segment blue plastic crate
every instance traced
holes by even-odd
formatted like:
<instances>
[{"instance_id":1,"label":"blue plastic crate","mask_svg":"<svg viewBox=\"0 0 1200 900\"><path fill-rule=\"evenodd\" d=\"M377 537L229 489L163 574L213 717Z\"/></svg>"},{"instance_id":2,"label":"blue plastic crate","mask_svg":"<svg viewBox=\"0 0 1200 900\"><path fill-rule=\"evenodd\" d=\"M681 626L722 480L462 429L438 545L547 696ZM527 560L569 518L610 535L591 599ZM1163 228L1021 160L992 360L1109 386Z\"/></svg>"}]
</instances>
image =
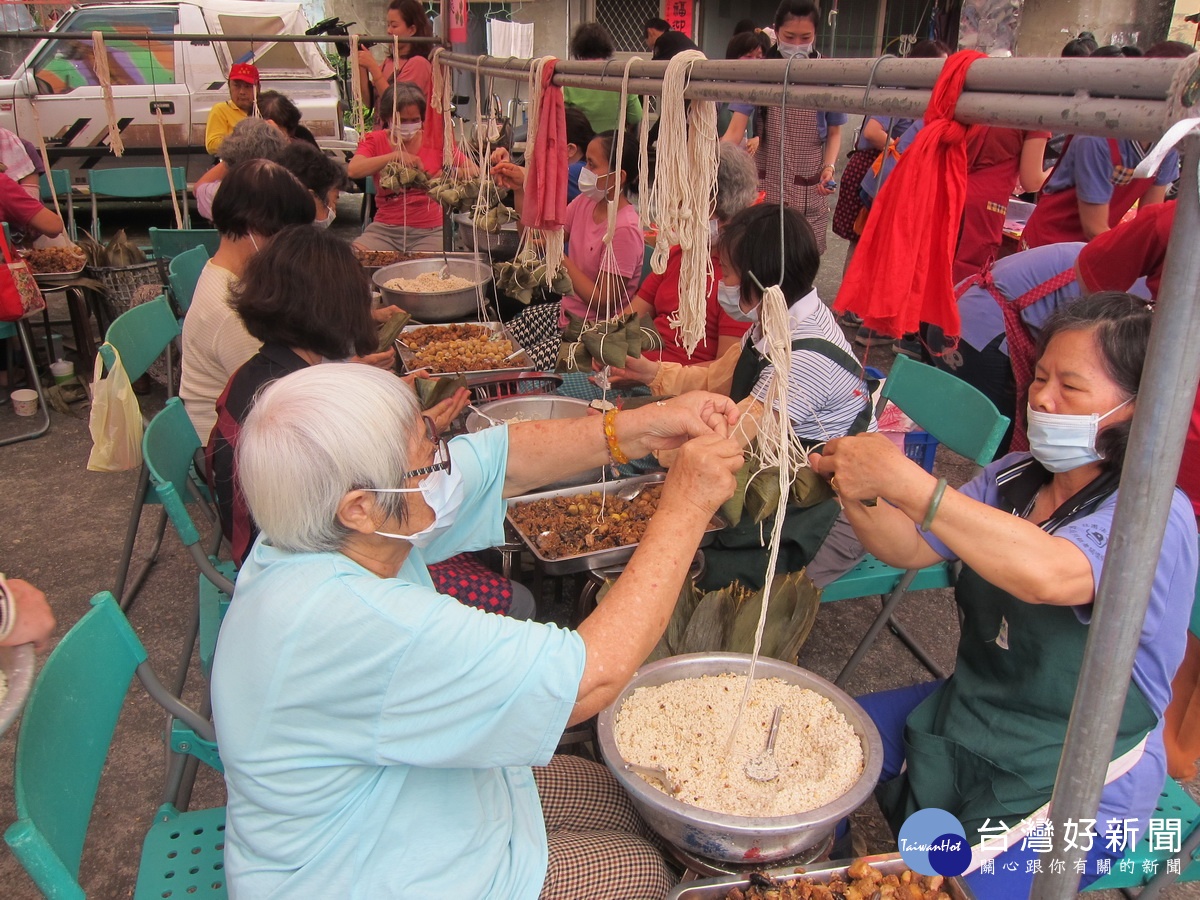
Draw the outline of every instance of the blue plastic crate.
<instances>
[{"instance_id":1,"label":"blue plastic crate","mask_svg":"<svg viewBox=\"0 0 1200 900\"><path fill-rule=\"evenodd\" d=\"M927 471L933 474L937 446L939 442L928 433L924 431L917 430L905 434L904 449L905 455L923 467Z\"/></svg>"}]
</instances>

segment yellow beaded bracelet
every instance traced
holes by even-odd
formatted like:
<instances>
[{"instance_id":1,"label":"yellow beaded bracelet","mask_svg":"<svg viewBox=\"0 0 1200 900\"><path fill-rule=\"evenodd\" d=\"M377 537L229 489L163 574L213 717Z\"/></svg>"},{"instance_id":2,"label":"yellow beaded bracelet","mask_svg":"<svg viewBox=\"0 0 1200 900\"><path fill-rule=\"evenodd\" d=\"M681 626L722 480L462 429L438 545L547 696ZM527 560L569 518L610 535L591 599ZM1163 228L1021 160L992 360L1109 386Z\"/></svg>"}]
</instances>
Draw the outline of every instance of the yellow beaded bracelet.
<instances>
[{"instance_id":1,"label":"yellow beaded bracelet","mask_svg":"<svg viewBox=\"0 0 1200 900\"><path fill-rule=\"evenodd\" d=\"M603 428L610 456L613 462L618 465L628 464L630 460L620 447L617 439L615 425L618 410L614 408L605 412L603 419Z\"/></svg>"}]
</instances>

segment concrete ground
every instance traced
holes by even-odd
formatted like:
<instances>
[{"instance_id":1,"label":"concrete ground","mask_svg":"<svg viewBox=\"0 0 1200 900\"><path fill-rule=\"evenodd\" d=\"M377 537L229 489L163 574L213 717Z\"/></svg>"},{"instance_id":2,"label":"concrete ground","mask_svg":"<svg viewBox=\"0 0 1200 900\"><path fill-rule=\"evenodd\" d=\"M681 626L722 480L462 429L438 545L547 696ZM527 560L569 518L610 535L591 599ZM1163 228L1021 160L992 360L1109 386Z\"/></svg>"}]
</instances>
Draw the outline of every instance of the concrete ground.
<instances>
[{"instance_id":1,"label":"concrete ground","mask_svg":"<svg viewBox=\"0 0 1200 900\"><path fill-rule=\"evenodd\" d=\"M47 593L59 622L59 637L86 611L92 594L112 587L137 473L101 474L85 469L91 444L85 411L77 409L74 417L52 412L52 429L44 438L0 448L0 480L5 536L0 548L0 570L33 582ZM161 800L165 769L162 739L163 715L135 682L120 721L95 808L79 876L89 896L106 900L132 896L142 839ZM161 554L128 617L146 645L152 665L164 677L174 672L195 597L197 572L170 528ZM824 606L800 659L802 665L827 678L834 679L879 607L876 599L863 599ZM899 617L943 666L952 667L957 639L957 620L949 591L916 593L903 601ZM886 630L847 687L851 695L916 683L931 677ZM14 820L11 762L16 741L16 727L0 738L0 828ZM39 896L26 875L6 848L0 852L0 896L16 900ZM855 818L855 850L876 852L895 849L883 824L867 809ZM835 296L845 250L845 244L832 235L817 287L827 302ZM194 808L224 803L222 780L202 769L193 797ZM938 454L937 471L958 485L970 474L965 461L942 449ZM336 228L350 238L356 231L358 197L344 197ZM0 404L0 437L17 432L20 425L7 402ZM199 707L204 687L202 677L192 674L184 701ZM143 515L138 557L147 551L155 513ZM165 400L161 388L142 400L143 413L152 417ZM572 597L565 603L544 603L539 617L564 616ZM1200 897L1200 888L1190 885L1169 888L1164 897ZM160 223L140 213L126 215L126 223L137 229ZM876 348L870 362L887 369L892 354ZM90 373L92 362L76 359L77 369ZM115 227L118 219L106 216L106 226Z\"/></svg>"}]
</instances>

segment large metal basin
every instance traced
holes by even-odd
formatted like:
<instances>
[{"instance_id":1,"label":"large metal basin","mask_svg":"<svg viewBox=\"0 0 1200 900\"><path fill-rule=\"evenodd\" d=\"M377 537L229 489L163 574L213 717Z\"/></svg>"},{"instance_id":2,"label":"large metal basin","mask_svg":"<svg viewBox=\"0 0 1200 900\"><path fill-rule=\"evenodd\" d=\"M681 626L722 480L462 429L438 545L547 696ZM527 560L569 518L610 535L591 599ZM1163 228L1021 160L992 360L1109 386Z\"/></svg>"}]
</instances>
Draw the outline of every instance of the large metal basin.
<instances>
[{"instance_id":1,"label":"large metal basin","mask_svg":"<svg viewBox=\"0 0 1200 900\"><path fill-rule=\"evenodd\" d=\"M498 233L492 233L474 227L472 214L459 212L452 217L456 225L457 232L466 251L482 250L487 252L493 262L508 260L516 255L520 240L520 232L518 223L513 222L505 224Z\"/></svg>"},{"instance_id":2,"label":"large metal basin","mask_svg":"<svg viewBox=\"0 0 1200 900\"><path fill-rule=\"evenodd\" d=\"M654 662L639 669L612 705L600 713L596 732L604 760L649 825L663 838L688 853L716 861L732 863L769 862L792 857L828 838L840 820L855 810L872 794L882 769L883 751L878 731L863 709L848 695L824 679L798 667L773 659L759 658L755 678L775 677L814 691L828 698L846 717L862 743L864 770L849 791L830 804L789 817L746 817L708 811L674 799L623 768L614 733L616 714L627 697L640 686L654 686L685 678L728 673L741 674L748 672L750 657L743 653L686 654Z\"/></svg>"},{"instance_id":3,"label":"large metal basin","mask_svg":"<svg viewBox=\"0 0 1200 900\"><path fill-rule=\"evenodd\" d=\"M402 262L383 267L374 273L372 280L383 296L385 304L394 304L406 310L418 321L433 323L470 320L476 319L479 305L477 285L484 285L491 277L491 268L486 262L450 258L448 262L437 257ZM414 278L424 273L441 271L444 266L448 266L448 274L468 279L472 282L472 287L449 291L427 292L407 292L386 287L387 282L397 278Z\"/></svg>"},{"instance_id":4,"label":"large metal basin","mask_svg":"<svg viewBox=\"0 0 1200 900\"><path fill-rule=\"evenodd\" d=\"M530 421L583 417L588 414L589 404L584 400L553 394L542 394L503 398L480 405L477 413L474 409L468 413L465 424L467 430L473 433L492 426L493 420L504 421L518 417ZM591 484L599 481L603 474L603 467L584 471L571 477L539 489L545 490Z\"/></svg>"}]
</instances>

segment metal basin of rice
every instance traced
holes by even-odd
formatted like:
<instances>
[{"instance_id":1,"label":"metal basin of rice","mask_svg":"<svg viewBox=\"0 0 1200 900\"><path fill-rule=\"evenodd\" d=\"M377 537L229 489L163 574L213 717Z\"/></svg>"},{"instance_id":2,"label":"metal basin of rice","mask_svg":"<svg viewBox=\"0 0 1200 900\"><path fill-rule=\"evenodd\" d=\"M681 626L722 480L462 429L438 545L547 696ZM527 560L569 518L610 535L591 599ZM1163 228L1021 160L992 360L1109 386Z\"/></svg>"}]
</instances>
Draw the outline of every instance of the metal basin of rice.
<instances>
[{"instance_id":1,"label":"metal basin of rice","mask_svg":"<svg viewBox=\"0 0 1200 900\"><path fill-rule=\"evenodd\" d=\"M617 714L625 700L639 687L654 686L688 678L729 673L745 675L749 667L749 655L732 653L700 653L668 658L641 667L611 706L599 714L596 733L604 761L628 794L639 812L660 836L687 853L715 861L740 864L784 860L821 843L830 836L839 820L854 811L871 796L882 769L883 751L879 734L868 716L854 700L830 682L796 666L772 659L759 658L755 679L777 678L824 696L842 713L861 742L864 769L850 789L835 801L796 815L769 817L740 816L709 811L675 799L624 769L614 733ZM725 735L714 735L714 752L718 752Z\"/></svg>"},{"instance_id":2,"label":"metal basin of rice","mask_svg":"<svg viewBox=\"0 0 1200 900\"><path fill-rule=\"evenodd\" d=\"M394 304L407 311L418 321L435 323L475 319L478 307L477 286L491 280L491 267L484 262L451 258L447 261L436 257L396 263L379 269L371 276L375 287L381 291L385 305ZM439 273L444 266L448 266L448 275L464 278L471 282L471 287L446 291L424 292L410 292L387 287L387 283L395 279L413 279L424 273Z\"/></svg>"},{"instance_id":3,"label":"metal basin of rice","mask_svg":"<svg viewBox=\"0 0 1200 900\"><path fill-rule=\"evenodd\" d=\"M550 419L579 418L588 415L589 404L584 400L552 394L517 396L494 400L478 406L483 416L473 410L468 413L465 424L467 430L473 433L489 427L493 424L488 418L499 421L536 421ZM538 490L551 490L564 487L592 484L600 480L603 472L602 468L591 469Z\"/></svg>"}]
</instances>

